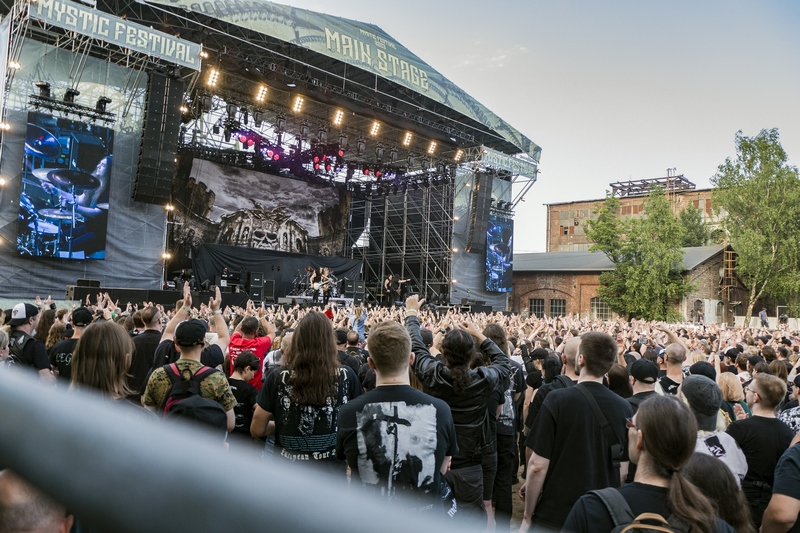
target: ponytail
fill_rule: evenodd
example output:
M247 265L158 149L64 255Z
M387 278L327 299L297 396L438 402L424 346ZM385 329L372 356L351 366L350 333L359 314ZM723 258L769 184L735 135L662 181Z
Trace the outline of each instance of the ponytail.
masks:
M675 472L670 477L667 492L667 504L672 513L683 523L689 526L689 533L711 533L716 519L716 511L707 498L702 494L698 488L694 485L679 472Z

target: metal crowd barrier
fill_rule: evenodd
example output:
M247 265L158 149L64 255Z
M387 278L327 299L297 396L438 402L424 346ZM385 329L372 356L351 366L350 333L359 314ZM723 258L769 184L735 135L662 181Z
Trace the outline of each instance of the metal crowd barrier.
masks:
M39 386L37 378L20 372L0 371L0 468L9 468L63 504L93 531L170 533L183 532L325 531L372 532L428 531L462 533L471 529L445 519L402 512L402 501L387 502L354 487L348 488L343 481L293 464L263 463L255 458L224 449L220 438L193 427L171 425L123 414L127 411L88 392L60 391Z

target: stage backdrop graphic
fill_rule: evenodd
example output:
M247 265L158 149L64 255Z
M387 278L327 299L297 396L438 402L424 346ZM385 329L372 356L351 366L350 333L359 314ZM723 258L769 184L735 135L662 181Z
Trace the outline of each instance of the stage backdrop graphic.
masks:
M170 264L170 276L178 269L191 267L192 250L202 244L217 244L264 250L323 256L341 255L345 235L350 199L347 191L324 184L318 184L197 159L184 154L179 157L179 168L173 190L176 203L175 223L171 225L170 246L175 258Z
M17 236L17 250L22 256L43 257L57 257L69 259L105 259L113 149L113 130L91 123L86 123L30 111L28 118L22 174L22 187L20 195L19 232Z
M513 238L513 219L498 216L492 213L488 220L488 226L486 238L485 273L485 287L488 292L512 292Z

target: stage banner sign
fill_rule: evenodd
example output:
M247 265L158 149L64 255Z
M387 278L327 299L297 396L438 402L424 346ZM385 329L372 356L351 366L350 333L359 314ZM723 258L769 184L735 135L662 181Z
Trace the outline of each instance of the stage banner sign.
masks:
M485 164L489 165L535 180L537 179L537 165L531 162L526 161L522 159L516 158L481 145L481 161Z
M29 4L28 16L46 23L96 39L196 70L201 70L200 52L203 50L201 45L165 33L68 0L40 0Z
M395 82L449 107L473 119L497 132L507 141L538 161L542 149L446 78L377 26L352 20L261 0L241 0L225 2L198 2L194 0L148 0L147 3L180 8L258 32L331 57Z

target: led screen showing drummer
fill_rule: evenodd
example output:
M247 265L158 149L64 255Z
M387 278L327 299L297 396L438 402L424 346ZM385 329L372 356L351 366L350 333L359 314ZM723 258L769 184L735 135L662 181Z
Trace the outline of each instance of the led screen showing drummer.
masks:
M512 292L513 240L513 220L509 218L502 218L492 214L489 218L488 223L486 247L485 280L486 291L494 292Z
M113 154L113 130L90 123L79 122L38 113L30 112L28 116L20 204L17 249L23 256L75 259L105 259L110 182Z

